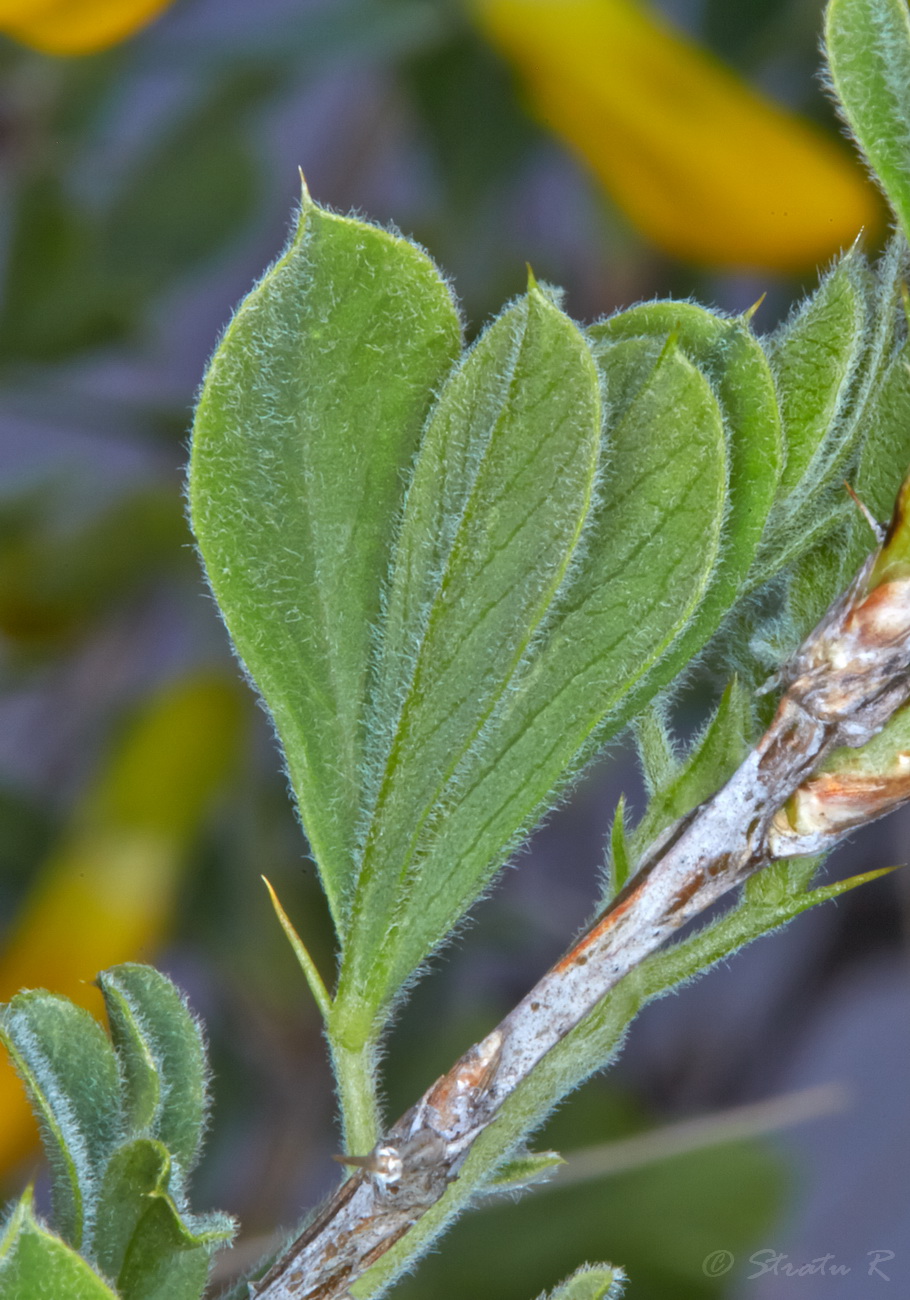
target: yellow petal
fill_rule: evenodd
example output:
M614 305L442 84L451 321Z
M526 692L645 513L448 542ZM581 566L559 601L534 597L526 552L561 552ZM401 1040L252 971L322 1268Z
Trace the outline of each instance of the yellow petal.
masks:
M0 1001L6 1001L21 988L38 987L61 993L98 1014L102 1003L92 984L98 971L125 960L150 960L167 931L188 849L238 749L241 708L237 687L220 679L198 677L173 686L151 701L134 721L101 776L74 816L73 822L33 890L0 957ZM0 1052L0 1173L30 1149L37 1136L22 1086Z
M42 52L55 55L81 55L103 50L125 39L147 24L171 4L174 0L0 0L0 31Z
M821 262L852 243L861 230L879 227L883 215L876 193L846 151L810 123L765 99L696 45L669 29L643 6L627 0L471 0L479 27L521 73L535 114L583 158L633 224L661 249L680 259L700 264L793 271Z

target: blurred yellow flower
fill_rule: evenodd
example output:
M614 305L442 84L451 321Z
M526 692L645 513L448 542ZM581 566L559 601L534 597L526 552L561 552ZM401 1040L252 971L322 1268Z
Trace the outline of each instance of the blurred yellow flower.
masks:
M96 782L77 809L71 825L26 902L0 955L0 1002L8 1001L20 988L43 988L63 994L99 1015L102 1002L92 983L98 971L127 960L150 960L169 926L187 853L217 791L221 788L239 747L242 708L238 686L221 678L197 677L173 685L148 702L133 721ZM31 1149L38 1136L22 1086L0 1050L0 1173Z
M125 39L147 24L171 4L174 0L0 0L0 31L33 48L52 55L81 55L103 50Z
M883 213L876 193L848 152L809 122L763 98L701 48L671 30L643 4L630 0L469 0L478 25L490 41L520 72L533 112L581 156L631 222L662 250L683 260L706 265L796 271L821 262L852 243L861 230L880 227Z

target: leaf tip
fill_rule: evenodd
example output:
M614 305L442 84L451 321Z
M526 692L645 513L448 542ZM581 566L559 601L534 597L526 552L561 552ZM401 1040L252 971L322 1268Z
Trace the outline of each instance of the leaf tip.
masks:
M273 909L298 961L322 1016L327 1021L332 1009L332 1000L313 960L279 900L277 894L268 878L260 875L269 893Z

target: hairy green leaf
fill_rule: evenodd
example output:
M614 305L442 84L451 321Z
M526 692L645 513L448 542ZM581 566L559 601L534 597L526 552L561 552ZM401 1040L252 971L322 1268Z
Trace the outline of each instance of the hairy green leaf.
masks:
M780 494L790 503L802 502L830 478L838 461L851 450L851 438L844 446L845 409L862 353L869 290L869 270L859 251L852 250L823 278L817 290L800 304L793 316L766 344L779 398L786 443L786 462L781 477Z
M511 1156L495 1173L485 1189L485 1193L512 1193L523 1190L531 1185L546 1181L561 1166L565 1165L566 1161L558 1152L552 1151L532 1152L525 1150Z
M435 945L517 840L548 806L554 788L574 772L608 730L616 730L628 719L630 691L688 622L710 579L720 543L726 461L722 417L708 383L672 344L651 369L623 417L609 430L609 469L582 539L580 560L570 571L535 647L464 761L465 775L454 772L451 807L423 831L414 851L420 870L410 899L408 947L397 950L393 934L385 958L362 976L367 989L386 999L411 975L415 955Z
M620 1292L616 1284L625 1280L622 1271L605 1264L585 1265L550 1293L548 1300L611 1300L611 1297L618 1297Z
M160 1143L141 1138L119 1147L110 1160L102 1186L98 1214L97 1262L102 1271L116 1281L118 1294L126 1300L197 1300L204 1288L212 1252L231 1238L233 1226L228 1218L218 1215L196 1220L180 1210L171 1193L171 1162L167 1149Z
M725 320L692 303L659 301L638 306L591 327L589 332L602 365L610 364L610 349L620 339L642 337L657 341L672 337L686 357L707 376L723 412L729 444L729 467L723 552L711 586L696 615L658 669L661 685L672 679L705 644L742 591L753 563L778 486L784 460L783 439L774 381L764 353L745 319Z
M622 795L617 803L610 831L608 855L605 867L606 893L610 898L620 891L634 873L634 866L625 823L625 796Z
M752 585L766 580L814 543L813 531L830 532L849 508L837 478L866 432L857 415L856 393L862 394L862 371L875 297L867 264L855 249L841 259L790 320L765 342L777 387L786 442L786 460L779 491L751 577ZM836 500L820 521L818 515L820 493L834 485Z
M476 773L475 742L525 660L533 661L541 643L534 640L574 554L591 504L601 436L601 409L597 372L582 333L536 287L492 324L446 385L428 426L415 467L394 562L378 670L378 700L370 721L375 784L339 997L353 987L359 1000L365 982L374 977L376 954L412 970L453 924L483 885L485 862L454 863L446 897L415 868L415 849ZM439 910L428 912L427 892L437 895Z
M107 1009L112 1038L122 1074L127 1124L132 1135L158 1138L185 1174L196 1165L205 1121L207 1068L202 1033L179 990L164 976L147 965L126 963L104 972L97 978Z
M130 1243L143 1216L150 1207L150 1197L167 1190L170 1161L167 1149L159 1142L139 1137L119 1146L109 1160L98 1195L96 1262L102 1272L119 1284L120 1275Z
M404 487L402 472L414 453L434 393L459 354L459 324L449 290L424 252L387 231L321 210L305 196L299 227L288 249L242 304L210 364L195 419L189 489L192 520L210 581L237 649L273 714L307 835L337 924L342 924L354 869L354 835L362 804L365 705L375 625Z
M825 30L826 51L831 80L843 114L896 213L906 234L910 236L910 24L906 0L830 0L826 13Z
M668 726L666 709L663 701L654 701L635 719L634 730L644 780L649 796L672 780L679 773L680 763Z
M889 519L895 498L910 461L910 344L902 338L885 367L869 415L869 426L857 467L854 483L858 497L877 519L886 524ZM872 547L874 538L866 520L857 510L851 514L851 539L844 567L849 571L858 566Z
M873 329L868 332L860 379L845 418L859 433L855 441L857 450L850 480L861 502L879 519L887 519L910 458L910 345L907 341L907 323L902 304L902 285L908 269L907 247L902 237L894 238L877 267L877 287L869 305ZM832 600L844 588L876 541L862 512L854 507L834 534L799 558L794 566L788 594L793 644L814 626ZM807 542L813 538L807 529Z
M78 1248L91 1242L98 1184L106 1161L122 1130L116 1059L104 1032L88 1012L63 997L37 990L18 994L0 1013L0 1037L23 1081L40 1125L53 1176L54 1215L57 1228L66 1241Z
M190 1225L169 1196L159 1193L153 1199L130 1242L119 1278L119 1289L125 1300L197 1300L204 1291L211 1263L212 1251L229 1240L233 1229L230 1221L221 1216L209 1216Z
M34 1216L31 1190L23 1196L13 1211L0 1238L0 1294L7 1300L122 1300L93 1269L90 1264L59 1238L46 1229Z

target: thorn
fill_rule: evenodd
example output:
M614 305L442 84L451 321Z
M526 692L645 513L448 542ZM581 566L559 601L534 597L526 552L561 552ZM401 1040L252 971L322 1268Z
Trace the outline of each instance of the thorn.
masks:
M365 1169L372 1171L375 1166L375 1158L372 1153L366 1156L356 1156L343 1153L339 1154L333 1154L331 1158L338 1163L348 1166Z
M301 186L301 203L304 208L312 205L312 200L305 177L302 167L298 165L298 170Z
M884 542L886 534L884 527L877 522L871 512L860 499L849 483L844 479L844 486L865 519L873 533L879 545Z
M764 302L767 296L767 291L764 291L759 298L750 308L743 312L743 319L750 322Z
M324 1020L328 1022L332 1007L332 1000L308 951L282 906L273 887L267 877L260 875L266 887L277 918L289 942L308 983L311 991Z
M526 262L527 276L527 289L529 292L533 289L539 288L539 286L530 263Z
M365 1156L354 1156L346 1154L336 1154L332 1157L336 1162L365 1171L373 1175L380 1184L386 1187L398 1183L402 1176L404 1169L402 1158L398 1148L390 1144L380 1144Z

